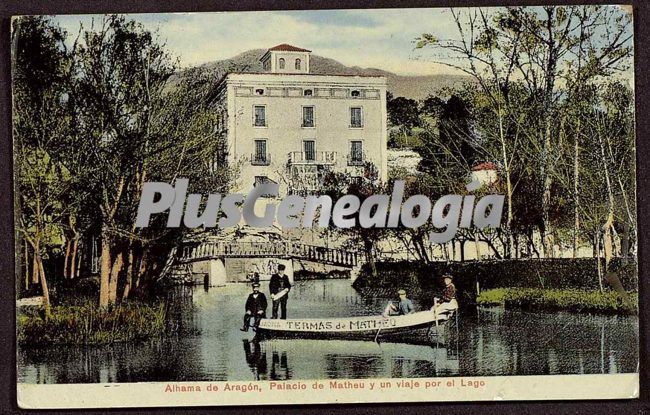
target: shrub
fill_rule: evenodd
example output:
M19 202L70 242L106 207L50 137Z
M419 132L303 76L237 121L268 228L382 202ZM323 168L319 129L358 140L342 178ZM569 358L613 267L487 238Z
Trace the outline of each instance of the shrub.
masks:
M560 309L573 311L607 313L634 312L638 307L638 297L636 292L631 293L630 298L633 308L627 308L618 292L609 290L603 291L575 289L550 289L528 288L496 288L482 291L476 298L477 304L485 306L495 305L535 310L544 309Z
M22 345L67 344L105 344L137 340L169 334L169 325L166 324L167 310L165 303L161 301L151 304L136 302L126 302L107 310L100 309L95 302L88 301L82 304L74 305L64 305L53 307L51 316L48 320L44 319L39 309L33 308L23 311L18 317L18 342Z

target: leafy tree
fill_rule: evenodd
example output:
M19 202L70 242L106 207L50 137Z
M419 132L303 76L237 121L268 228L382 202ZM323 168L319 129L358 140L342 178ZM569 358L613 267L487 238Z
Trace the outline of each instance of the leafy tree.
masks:
M393 98L392 95L387 98L387 104L388 118L391 125L399 128L403 135L405 143L408 143L408 137L412 132L413 128L421 125L420 116L419 105L416 100L403 97L397 97Z
M324 178L322 193L331 197L334 202L346 195L353 195L359 198L361 205L368 198L374 195L387 194L386 184L380 181L377 168L370 162L366 162L363 167L363 176L353 176L347 172L335 171L328 172ZM376 265L376 252L377 242L390 232L385 228L359 226L358 212L354 215L355 225L347 228L338 227L331 223L328 231L336 233L344 237L347 242L351 247L356 248L360 246L370 267L373 278L379 277ZM378 211L376 205L370 212L371 217Z
M525 136L529 148L536 151L542 220L540 224L546 255L553 255L552 224L552 190L562 146L559 141L566 121L558 109L567 94L566 85L573 91L579 90L573 83L587 84L602 76L608 76L628 66L632 48L629 15L621 9L605 6L513 7L492 10L472 9L464 12L452 9L452 14L460 37L442 40L431 34L424 34L419 38L416 47L431 47L444 50L452 59L441 63L451 66L472 76L490 104L493 122L500 132L497 136L502 148L501 164L509 197L508 220L509 228L513 220L512 204L513 182L512 159L514 142L508 138L508 125L518 118L512 116L511 110L522 111L511 98L512 84L519 83L526 88L528 107L533 111L521 126L520 137Z
M85 139L75 144L83 147L87 156L85 164L93 167L80 173L90 189L99 213L101 238L100 305L105 307L128 295L143 283L140 277L150 275L147 268L159 270L169 251L183 234L183 229L168 229L160 217L145 229L136 229L134 225L140 196L144 183L153 180L173 183L178 178L189 178L192 187L187 191L200 193L222 191L230 179L227 168L216 166L217 157L223 149L215 134L216 115L208 109L210 89L203 88L206 82L201 71L188 71L172 85L168 82L177 66L160 41L140 24L120 16L109 16L101 21L97 28L85 31L76 52L76 91L79 104L79 116Z
M13 80L14 108L13 126L15 154L16 188L19 201L19 221L17 229L28 244L33 256L32 273L32 283L40 282L44 297L46 318L50 313L49 292L43 262L46 245L57 243L61 236L58 224L69 208L63 201L64 195L70 190L71 175L55 152L59 143L70 131L70 118L67 106L67 90L70 62L70 57L64 45L65 32L45 17L25 17L14 19L12 23Z

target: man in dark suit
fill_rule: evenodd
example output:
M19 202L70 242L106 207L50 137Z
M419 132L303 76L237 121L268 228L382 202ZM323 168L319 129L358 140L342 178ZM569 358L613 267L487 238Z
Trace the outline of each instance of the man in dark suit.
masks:
M256 330L259 323L262 318L266 318L267 300L263 293L259 292L260 284L258 283L253 283L253 292L248 297L245 306L244 324L240 331L248 331L250 324L250 320L253 319L253 330Z
M288 276L285 273L285 265L279 263L278 268L278 273L273 274L270 281L269 288L271 294L272 304L272 319L278 319L278 307L281 307L281 319L286 319L287 315L286 311L288 296L288 292L291 287ZM283 289L288 291L278 299L278 294L282 294Z

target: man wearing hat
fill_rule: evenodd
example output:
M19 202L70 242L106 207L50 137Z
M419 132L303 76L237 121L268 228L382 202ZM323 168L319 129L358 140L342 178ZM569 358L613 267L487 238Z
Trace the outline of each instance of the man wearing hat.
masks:
M278 264L278 273L274 273L271 277L269 285L269 289L271 294L272 304L272 319L278 319L278 308L281 307L281 319L286 319L287 317L286 306L287 308L288 293L291 287L291 285L288 277L285 273L285 264Z
M399 302L390 302L384 311L383 316L387 317L390 315L403 315L410 314L415 312L415 308L411 300L407 298L405 289L399 289L398 292L399 298Z
M256 330L262 318L266 318L267 300L263 293L259 292L260 284L256 282L252 284L253 292L248 297L245 306L244 324L240 331L248 331L250 324L250 320L253 319L253 330Z
M436 316L441 313L458 309L458 304L456 298L456 289L450 274L446 274L443 276L445 287L443 294L442 299L435 297L434 302L433 310Z

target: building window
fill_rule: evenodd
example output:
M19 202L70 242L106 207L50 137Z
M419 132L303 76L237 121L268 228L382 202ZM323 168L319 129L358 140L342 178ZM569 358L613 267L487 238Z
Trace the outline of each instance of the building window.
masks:
M301 61L300 59L296 59L295 62L295 68L296 70L300 70L301 68Z
M254 126L262 127L266 126L265 107L266 106L255 106L254 109Z
M350 120L350 127L355 128L359 128L363 127L362 108L360 107L351 107L350 112L351 117Z
M279 69L285 69L285 60L284 58L280 58L279 61Z
M355 140L350 142L350 146L349 163L351 165L361 165L363 162L363 142L360 140Z
M270 165L270 158L267 153L267 141L264 139L254 139L255 151L253 155L252 154L251 163L253 165Z
M313 94L313 90L309 89L307 89L303 91L303 95L306 96L312 96Z
M303 108L303 114L302 127L314 127L314 107L312 106L306 106L304 107Z
M316 157L315 145L315 141L313 140L304 140L303 142L304 160L307 161L315 161Z
M352 90L354 91L351 91L351 96L354 97L360 97L360 91L356 90Z
M264 93L264 89L263 89L259 88L261 89L256 89L255 91L256 95L263 95Z

